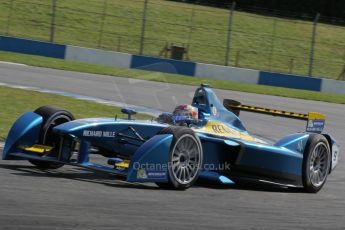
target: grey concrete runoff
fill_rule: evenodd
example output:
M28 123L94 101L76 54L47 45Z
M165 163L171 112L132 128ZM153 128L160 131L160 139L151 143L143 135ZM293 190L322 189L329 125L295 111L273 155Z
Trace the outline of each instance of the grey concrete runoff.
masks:
M110 175L90 172L76 167L66 166L57 170L41 171L33 167L26 161L0 161L0 229L244 229L345 229L345 168L343 155L336 170L329 178L324 188L318 194L307 194L299 191L264 187L216 187L199 184L185 191L172 191L160 190L153 184L129 184L118 180ZM171 111L176 104L189 103L196 87L137 80L16 65L1 63L0 68L0 82L9 84L61 91L153 108L158 110ZM215 90L219 98L232 98L248 104L265 106L300 112L319 111L327 115L326 130L334 136L345 147L345 136L344 105L327 103L221 90ZM273 140L292 132L303 131L305 126L304 122L242 112L241 117L250 132L261 135Z

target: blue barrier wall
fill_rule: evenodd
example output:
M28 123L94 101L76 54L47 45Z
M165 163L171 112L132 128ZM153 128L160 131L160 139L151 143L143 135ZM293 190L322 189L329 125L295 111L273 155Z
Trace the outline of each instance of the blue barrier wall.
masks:
M183 61L161 58L134 55L123 53L62 45L26 39L17 38L5 36L0 36L0 50L35 55L71 60L118 67L140 69L161 72L200 77L211 79L226 80L247 83L298 89L345 94L345 81L340 81L334 80L292 75L279 73L272 73L268 72L215 65Z
M4 36L0 36L0 50L5 51L15 52L34 55L44 56L48 57L64 59L66 46L62 45L45 42L31 40L18 38L8 37Z
M297 76L286 74L277 73L263 72L261 71L259 75L259 79L258 84L262 85L266 85L280 87L299 89L309 90L316 91L321 91L321 85L322 79L316 78L311 77Z
M196 63L176 60L159 58L134 55L132 57L131 66L130 68L140 69L161 72L176 74L179 74L191 76L194 76L195 72Z

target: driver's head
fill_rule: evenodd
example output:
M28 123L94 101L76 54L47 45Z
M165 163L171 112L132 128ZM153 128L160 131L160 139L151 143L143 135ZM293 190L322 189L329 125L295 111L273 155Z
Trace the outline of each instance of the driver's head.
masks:
M176 107L173 112L173 116L176 117L186 118L193 119L198 119L198 109L195 107L190 105L184 104L183 104Z

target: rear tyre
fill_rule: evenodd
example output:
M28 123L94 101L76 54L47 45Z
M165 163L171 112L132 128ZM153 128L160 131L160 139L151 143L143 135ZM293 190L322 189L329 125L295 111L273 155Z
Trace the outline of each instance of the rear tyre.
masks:
M328 176L331 158L331 154L329 145L327 140L324 136L319 134L315 134L310 136L305 150L303 159L302 180L305 192L315 193L319 191L324 185Z
M74 116L69 112L63 109L57 107L47 106L43 106L33 111L38 115L42 116L43 120L40 132L39 140L38 144L46 145L55 147L57 150L60 142L60 138L58 135L54 134L52 130L56 126L61 124L67 122L74 120ZM38 160L29 160L30 163L41 169L56 169L61 167L65 164L59 163L42 161Z
M193 130L185 127L175 126L171 126L162 129L158 134L173 134L173 139L171 145L168 162L168 175L169 183L155 183L160 187L166 189L174 189L183 190L188 188L194 184L198 178L201 170L203 159L202 145L199 139Z

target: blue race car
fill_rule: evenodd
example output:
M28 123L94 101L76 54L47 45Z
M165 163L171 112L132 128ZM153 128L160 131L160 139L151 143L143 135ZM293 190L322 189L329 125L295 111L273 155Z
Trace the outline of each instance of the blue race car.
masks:
M212 183L231 184L247 181L259 182L288 187L301 187L307 192L318 192L324 185L328 176L333 170L338 162L339 146L330 134L322 133L325 122L325 115L314 112L303 114L243 105L237 101L226 99L221 103L210 87L203 84L196 91L191 105L180 105L171 113L163 113L156 120L146 121L133 120L136 111L122 108L122 112L128 115L128 119L106 118L92 118L75 120L72 114L64 109L44 105L33 112L26 112L15 122L8 135L3 152L3 160L28 160L40 169L55 169L67 164L118 175L128 182L153 182L162 188L185 189L191 186L199 179ZM239 117L240 110L304 120L308 121L306 132L292 134L282 138L273 144L260 139L248 133ZM95 154L102 156L93 161Z

